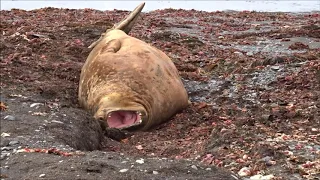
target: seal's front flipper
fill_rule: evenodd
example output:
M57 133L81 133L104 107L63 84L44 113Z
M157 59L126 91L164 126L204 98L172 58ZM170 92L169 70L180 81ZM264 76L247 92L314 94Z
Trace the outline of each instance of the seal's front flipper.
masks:
M121 46L121 41L118 39L115 39L111 40L101 48L100 53L101 54L109 52L114 53L115 53L120 50Z
M87 47L90 49L94 47L104 38L105 34L106 33L102 33L100 37L97 41L93 42L90 46Z

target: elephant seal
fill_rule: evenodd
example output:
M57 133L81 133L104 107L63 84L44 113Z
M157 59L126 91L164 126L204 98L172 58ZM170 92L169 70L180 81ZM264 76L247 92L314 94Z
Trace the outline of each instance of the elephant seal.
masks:
M178 71L172 61L166 54L154 47L136 38L127 35L138 17L145 3L142 3L126 18L101 35L100 39L89 46L92 50L87 58L85 63L82 68L80 77L78 97L80 105L93 114L95 119L104 122L109 128L143 130L147 130L154 126L166 121L171 117L188 106L188 94L179 76Z

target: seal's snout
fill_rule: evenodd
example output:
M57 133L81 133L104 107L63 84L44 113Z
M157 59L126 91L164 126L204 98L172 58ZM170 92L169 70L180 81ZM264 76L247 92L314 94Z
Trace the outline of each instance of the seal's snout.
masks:
M142 114L137 111L129 111L122 110L118 111L113 111L109 113L107 117L107 121L108 127L112 128L116 128L120 129L138 125L142 123Z

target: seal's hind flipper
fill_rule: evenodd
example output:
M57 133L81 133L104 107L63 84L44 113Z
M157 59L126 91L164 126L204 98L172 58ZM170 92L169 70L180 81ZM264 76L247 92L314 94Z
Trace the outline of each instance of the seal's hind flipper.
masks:
M90 49L96 46L104 37L108 32L114 29L122 30L123 31L127 34L129 33L135 23L145 4L146 3L142 3L134 9L129 15L120 22L115 24L111 29L107 29L105 33L102 33L99 39L91 44L88 48L90 48Z
M127 34L129 33L139 16L139 15L144 7L145 3L142 3L134 9L127 17L120 22L114 25L113 29L118 29L123 31Z

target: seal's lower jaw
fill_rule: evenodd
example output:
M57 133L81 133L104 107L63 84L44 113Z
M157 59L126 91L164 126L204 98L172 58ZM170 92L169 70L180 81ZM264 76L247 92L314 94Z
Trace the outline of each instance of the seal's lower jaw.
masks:
M122 129L128 128L134 126L136 126L142 123L142 118L141 113L140 113L136 111L118 110L120 111L113 111L108 114L107 119L107 123L109 128L113 128Z

